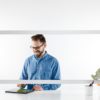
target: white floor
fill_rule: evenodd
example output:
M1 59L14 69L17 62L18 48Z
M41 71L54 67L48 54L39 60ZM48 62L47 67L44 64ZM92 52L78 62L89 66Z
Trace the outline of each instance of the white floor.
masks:
M88 97L85 93L85 88L84 86L86 85L82 84L84 85L80 84L82 85L77 84L79 85L61 85L63 86L59 89L55 91L38 91L27 94L19 94L5 93L5 90L14 88L16 86L14 85L0 85L0 99L5 100L100 100L100 87L94 86L93 95L89 96Z

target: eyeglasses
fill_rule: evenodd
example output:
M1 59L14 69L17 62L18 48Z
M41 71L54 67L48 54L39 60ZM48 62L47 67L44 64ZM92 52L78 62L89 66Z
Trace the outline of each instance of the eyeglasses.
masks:
M30 48L35 49L40 49L44 44L44 43L41 45L36 47L30 46Z

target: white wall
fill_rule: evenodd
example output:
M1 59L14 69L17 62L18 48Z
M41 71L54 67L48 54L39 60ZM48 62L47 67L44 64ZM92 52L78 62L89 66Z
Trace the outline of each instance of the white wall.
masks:
M59 60L61 69L62 79L91 79L90 75L93 73L95 73L96 69L100 67L100 35L96 32L93 33L97 33L97 34L92 34L92 32L89 32L89 35L87 31L82 31L78 32L72 31L74 32L61 32L58 34L59 32L47 32L48 34L45 34L45 32L39 32L44 34L47 40L47 51L54 56ZM13 31L12 34L8 30L8 32L6 31L4 35L4 32L0 32L1 33L0 36L0 79L18 79L20 75L25 59L32 54L33 54L30 48L28 47L31 45L31 41L30 37L34 34L19 34L25 32ZM27 32L25 33L29 33L31 32ZM34 31L33 33L35 34ZM50 34L48 33L52 33Z
M58 30L79 29L84 29L93 30L100 29L100 0L0 0L0 30Z
M54 30L58 31L59 34L59 30L100 30L100 0L0 0L0 30L31 30L35 31L36 30L40 31L45 30L43 31L50 30L48 31ZM53 35L45 34L48 39L48 51L52 54L56 56L60 61L61 66L62 74L62 78L65 79L74 79L72 78L78 79L82 78L83 79L89 78L90 74L94 72L94 70L98 68L100 66L99 61L99 34L93 35L96 33L86 35L84 31L82 34L70 35L56 35L56 33ZM0 61L0 66L3 70L0 70L0 79L2 78L17 79L19 75L24 61L26 57L32 54L30 49L28 48L30 43L30 35L17 35L14 31L14 35L6 35L0 34L0 57L1 63ZM59 45L53 36L57 39L61 38L63 40L61 41L60 42L62 47L59 47ZM51 37L52 37L52 41L55 41L56 47L52 47L51 41ZM64 41L68 41L65 44ZM9 57L13 57L12 59L10 58L9 60ZM61 31L60 34L62 34ZM9 48L8 46L9 43ZM17 45L12 45L15 44ZM11 47L14 46L13 48Z

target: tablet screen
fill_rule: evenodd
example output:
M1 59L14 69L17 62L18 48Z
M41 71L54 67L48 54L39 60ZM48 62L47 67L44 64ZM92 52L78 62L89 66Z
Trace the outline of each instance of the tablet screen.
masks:
M7 93L15 93L26 94L34 91L32 90L31 90L20 88L22 89L13 89L5 91Z

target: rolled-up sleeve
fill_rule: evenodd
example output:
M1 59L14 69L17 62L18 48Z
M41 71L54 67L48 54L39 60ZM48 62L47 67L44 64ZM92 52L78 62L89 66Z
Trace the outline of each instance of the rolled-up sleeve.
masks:
M51 80L60 80L61 79L60 66L57 60L54 60L54 62L52 66L52 71ZM42 86L44 87L43 88L46 90L54 90L58 89L61 85L62 84L46 84Z
M28 75L27 71L28 63L29 63L28 59L26 60L25 61L22 71L20 78L22 80L28 80ZM34 84L28 84L26 85L28 90L29 88L31 90L33 87L34 86L36 85Z
M52 75L51 79L54 80L60 80L61 79L60 66L57 60L56 60L53 66ZM60 87L62 85L60 84L51 84L50 87L51 90L54 90Z
M22 71L21 76L20 74L20 79L23 80L27 80L28 79L27 68L28 64L28 60L25 60L25 61Z

